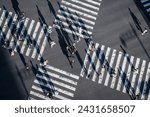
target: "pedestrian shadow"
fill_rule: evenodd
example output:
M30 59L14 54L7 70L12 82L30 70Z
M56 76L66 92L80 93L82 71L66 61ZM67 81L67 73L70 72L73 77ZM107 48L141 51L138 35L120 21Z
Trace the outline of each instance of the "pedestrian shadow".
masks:
M147 80L149 81L146 81L142 80L139 85L140 94L142 94L146 96L148 96L148 95L150 92L150 79Z
M127 47L127 42L131 41L132 39L136 38L136 37L131 29L129 30L128 30L120 34L119 37L121 43L126 49Z
M146 10L146 9L142 3L141 4L141 0L133 0L135 4L139 10L143 17L150 29L150 15ZM146 1L148 2L150 1ZM147 9L149 9L148 7ZM150 3L148 3L148 4L149 4Z
M38 65L36 63L36 66L34 66L32 61L30 59L31 69L32 71L35 76L36 76L38 69Z
M12 6L17 15L20 16L21 15L21 11L19 7L19 2L16 0L11 0Z
M28 65L27 64L27 63L24 56L22 55L24 54L19 53L19 56L24 66Z
M134 34L142 47L148 58L149 60L150 58L150 56L148 52L144 46L142 42L138 36L136 31L130 22L129 23L131 28Z
M43 16L40 10L39 9L39 8L36 4L37 11L39 16L39 20L42 24L46 24L47 26L47 24L44 17Z
M141 26L141 22L139 20L131 10L132 9L128 8L129 11L135 25L138 30L142 32L140 33L143 33L143 30Z
M57 17L56 14L56 13L53 6L52 5L50 1L51 0L47 0L48 5L49 7L49 11L52 12L55 18Z
M22 85L25 91L26 95L26 100L29 96L29 94L24 81L23 78L22 74L20 73L19 69L15 64L15 67L17 71L17 73L20 79Z

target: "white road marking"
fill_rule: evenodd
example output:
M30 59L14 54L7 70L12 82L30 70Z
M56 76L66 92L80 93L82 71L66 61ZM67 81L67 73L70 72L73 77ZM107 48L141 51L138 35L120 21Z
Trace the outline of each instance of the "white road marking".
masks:
M130 82L129 78L130 80L131 70L132 68L131 67L133 66L134 56L131 56L130 62L128 68L128 70L126 74L125 83L123 86L123 93L126 93L127 89L126 91L126 86L127 88L129 84L128 83ZM132 86L132 88L133 88L133 87Z
M87 64L89 60L88 61L90 54L90 49L89 51L90 46L90 44L88 48L86 51L86 55L84 61L83 66L81 70L80 75L82 77L84 77L85 71L87 71L86 68Z
M58 79L66 82L74 85L77 85L77 82L74 81L69 79L70 78L63 77L57 74L47 71L46 74L48 74L48 75ZM43 69L39 68L39 70L41 73L45 73L45 71Z
M86 78L88 79L88 77L91 73L93 68L92 67L94 63L96 56L96 52L99 45L97 42L95 45L94 53L93 51L92 55L90 65L89 65L87 74Z
M22 29L20 33L21 34L22 34L26 31L27 25L29 21L29 18L26 18ZM18 40L15 48L14 50L16 53L18 48L20 51L19 44L20 46L20 41ZM18 29L21 24L18 24L17 26L17 30Z
M139 94L140 92L140 91L142 80L144 73L146 62L147 61L143 60L140 73L137 86L135 93L135 94Z
M105 57L101 59L104 59L104 63L103 64L107 63L108 62L108 58L110 53L111 48L109 47L108 46ZM102 68L99 76L99 81L97 82L101 84L104 76L105 70L105 68Z
M120 91L121 86L122 82L122 77L125 71L127 61L127 57L130 57L128 56L130 55L126 54L125 53L124 58L122 66L118 69L120 71L120 75L118 81L117 87L116 90ZM121 68L121 69L120 70L120 68Z
M149 62L146 74L146 77L144 83L143 89L141 93L142 95L141 94L141 99L145 99L145 95L146 97L148 90L149 92L150 87L148 86L150 81L150 62ZM150 91L149 94L150 96Z
M29 40L27 40L28 36L30 36L31 32L35 22L33 19L30 24L29 28L27 32L27 34L22 45L22 47L20 53L23 54L26 46ZM31 38L32 40L32 37Z
M97 75L100 65L100 61L101 57L104 52L104 50L105 46L103 45L102 44L100 51L99 56L97 61L96 68L93 75L92 81L94 81L95 82Z
M40 60L43 54L45 48L48 41L47 40L48 37L46 36L45 37L41 47L40 52L37 59ZM46 35L48 35L48 33L51 33L53 31L49 32L48 31L47 30ZM53 27L49 26L48 29L51 29Z
M37 23L32 36L31 37L32 42L32 46L35 46L33 45L34 41L36 41L36 39L35 39L37 34L37 32L40 26L40 22L37 22ZM29 45L28 48L26 52L26 56L30 56L29 55L31 51L32 47L30 49Z
M107 86L108 86L108 85L110 78L110 73L113 68L112 69L115 58L117 50L114 49L112 55L109 66L106 77L104 85Z
M40 44L42 37L44 33L45 28L46 30L46 25L44 24L42 28L38 37L38 39L35 46L31 57L34 58L35 58L37 53L40 46ZM35 39L35 38L34 37L34 39Z
M79 78L79 76L75 75L70 73L57 68L53 67L49 65L47 65L46 68L47 68L54 71L65 75L75 79L78 80Z
M62 0L62 3L72 7L79 10L83 10L82 11L90 13L94 15L98 15L98 12L92 11L90 8L90 10L86 8L82 7L81 7L78 5L73 4L64 0Z

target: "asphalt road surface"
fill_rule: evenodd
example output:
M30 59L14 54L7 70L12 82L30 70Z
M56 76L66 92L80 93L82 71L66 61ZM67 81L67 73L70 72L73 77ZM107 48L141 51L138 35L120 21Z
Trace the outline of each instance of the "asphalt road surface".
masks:
M129 0L81 0L10 0L0 0L0 39L1 43L0 54L1 52L0 61L0 83L1 88L0 99L58 99L89 100L123 100L134 99L139 94L139 99L150 99L150 66L149 27L148 6L149 0L146 0L142 2L137 2ZM48 60L48 62L45 66L44 60Z

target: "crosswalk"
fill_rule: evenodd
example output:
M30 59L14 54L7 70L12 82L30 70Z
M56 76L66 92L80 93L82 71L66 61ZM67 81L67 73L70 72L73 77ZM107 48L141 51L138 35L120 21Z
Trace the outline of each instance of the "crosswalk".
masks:
M48 36L52 31L52 27L45 24L41 24L40 22L37 22L28 18L25 18L24 21L18 21L18 17L17 15L7 11L6 9L1 9L0 7L0 42L3 46L4 44L6 48L10 49L15 52L29 56L36 59L40 60L42 56L48 40ZM21 38L22 40L22 41L18 39ZM20 36L17 36L18 35Z
M89 45L88 49L87 49L84 61L83 66L81 70L80 76L93 81L94 82L98 82L99 84L103 84L103 85L124 93L128 93L131 92L136 95L139 94L141 99L146 99L150 100L150 62L148 62L139 58L137 58L128 54L125 52L118 51L109 47L96 43L94 51L91 51L91 45Z
M41 99L47 100L52 99L46 95L47 90L48 91L51 91L53 95L53 99L68 100L69 100L73 99L75 91L76 91L77 83L79 79L79 76L75 75L59 69L51 66L49 65L47 65L44 69L39 67L36 75L36 79L35 79L30 92L30 99L38 100Z
M148 14L150 17L150 0L140 0L140 2L143 6L145 10Z
M96 18L98 15L99 10L101 5L102 0L68 0L62 0L60 5L59 6L58 15L57 13L57 18L55 20L55 24L54 26L58 29L60 29L67 32L67 33L75 35L78 37L84 38L88 38L92 35L92 31L95 24Z

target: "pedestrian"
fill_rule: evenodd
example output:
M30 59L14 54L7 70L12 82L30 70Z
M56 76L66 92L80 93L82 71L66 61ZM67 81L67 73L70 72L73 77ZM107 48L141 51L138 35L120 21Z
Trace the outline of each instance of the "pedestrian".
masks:
M74 62L75 64L75 60L73 58L70 62L72 69L73 67Z
M41 66L45 67L48 63L48 60L44 60L41 64L40 62L40 66Z
M11 56L14 56L14 50L11 48L9 49L10 51Z
M95 44L92 42L91 42L89 50L92 52L95 50Z
M25 20L25 13L23 12L21 12L18 17L18 20L21 22Z
M148 32L149 31L145 28L141 35L143 36L144 34Z
M22 33L19 37L19 41L23 41L24 39L24 37Z
M44 64L45 67L48 63L48 60L45 60L43 64Z
M53 48L53 47L56 43L53 41L50 42L51 48Z
M25 66L26 70L29 70L29 65L27 63Z
M130 70L134 72L138 70L138 68L135 68L132 64L131 68L132 69Z
M27 42L29 46L29 48L32 48L33 44L33 41L32 36L28 35L27 38Z
M52 99L53 97L53 95L51 91L50 91L46 93L46 97L47 96Z

